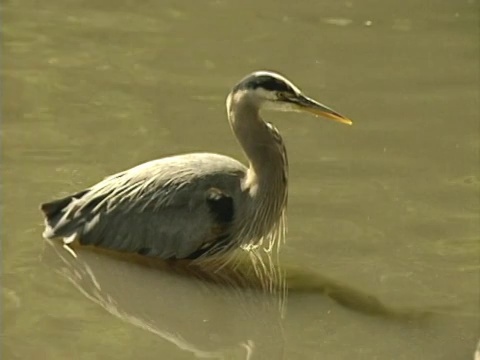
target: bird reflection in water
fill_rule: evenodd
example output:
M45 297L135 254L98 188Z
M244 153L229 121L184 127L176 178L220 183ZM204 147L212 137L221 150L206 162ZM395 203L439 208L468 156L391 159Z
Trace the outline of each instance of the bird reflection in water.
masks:
M242 358L247 359L266 358L284 358L285 348L284 327L287 299L292 302L298 294L325 295L340 305L361 314L379 316L389 320L406 321L425 319L429 313L422 310L393 308L384 304L375 297L362 291L340 283L314 272L310 272L298 267L281 267L269 257L263 259L264 266L254 271L250 258L246 257L231 265L224 266L221 272L207 265L189 262L167 261L91 247L73 247L78 257L71 256L57 242L47 241L45 261L52 265L88 298L101 306L112 314L133 325L141 328L174 344L181 350L191 352L198 358Z
M207 267L121 253L90 247L73 248L78 257L71 256L59 243L47 240L43 260L69 280L81 293L113 315L135 326L143 329L175 345L180 349L191 353L197 358L220 359L260 359L265 358L284 359L284 339L283 324L285 304L285 293L272 294L272 285L263 284L267 274L259 275L261 270L255 271L239 265L236 269L227 266L221 271L210 271Z

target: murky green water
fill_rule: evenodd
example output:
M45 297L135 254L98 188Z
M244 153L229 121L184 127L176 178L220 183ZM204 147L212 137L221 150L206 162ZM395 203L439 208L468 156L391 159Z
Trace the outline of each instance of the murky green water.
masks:
M3 276L3 359L189 359L193 358L260 359L471 359L479 333L480 180L478 0L380 1L175 1L147 2L7 0L2 3L2 135L3 222L2 226ZM442 309L427 322L396 322L351 311L322 295L290 293L284 319L270 298L247 290L222 288L85 252L76 266L41 239L42 221L37 204L88 186L107 175L154 158L176 153L202 150L242 157L225 119L224 100L231 85L248 72L266 67L286 74L308 94L350 116L356 123L348 127L296 114L266 114L284 134L290 157L289 237L281 253L285 260L368 292L390 305Z

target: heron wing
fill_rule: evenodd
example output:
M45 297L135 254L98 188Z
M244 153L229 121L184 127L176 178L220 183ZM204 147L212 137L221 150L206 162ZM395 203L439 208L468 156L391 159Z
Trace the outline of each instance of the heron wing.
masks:
M209 252L213 252L229 242L229 233L236 209L241 204L243 195L240 184L246 170L242 164L231 158L214 154L198 153L165 158L149 162L109 177L88 189L68 197L41 205L46 218L45 237L77 238L80 243L164 258L176 258L197 257Z

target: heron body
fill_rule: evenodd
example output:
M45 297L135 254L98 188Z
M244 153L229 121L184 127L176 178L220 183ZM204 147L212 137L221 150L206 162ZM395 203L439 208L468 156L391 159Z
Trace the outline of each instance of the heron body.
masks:
M85 190L58 200L42 204L46 227L43 236L48 239L60 237L67 243L77 240L81 245L90 245L168 259L198 259L223 254L241 246L255 245L267 238L270 243L277 242L284 232L283 221L287 200L288 164L286 150L280 134L272 124L263 121L259 113L262 107L286 111L310 111L347 124L351 121L329 108L306 97L290 82L281 75L271 72L256 72L243 79L232 89L227 98L227 110L229 123L249 162L248 168L231 157L210 153L195 153L173 156L151 161L111 176Z

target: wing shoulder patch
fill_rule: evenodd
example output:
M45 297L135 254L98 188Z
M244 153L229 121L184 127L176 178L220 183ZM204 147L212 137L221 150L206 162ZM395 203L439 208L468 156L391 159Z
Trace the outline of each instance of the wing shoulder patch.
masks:
M210 211L215 221L220 225L225 225L229 223L233 220L234 216L234 205L233 198L217 188L212 188L207 191L207 197L206 201Z

